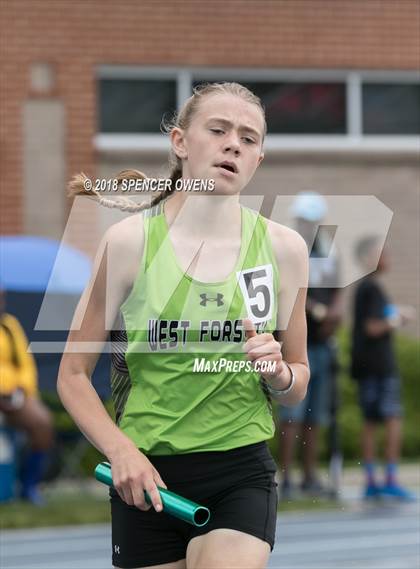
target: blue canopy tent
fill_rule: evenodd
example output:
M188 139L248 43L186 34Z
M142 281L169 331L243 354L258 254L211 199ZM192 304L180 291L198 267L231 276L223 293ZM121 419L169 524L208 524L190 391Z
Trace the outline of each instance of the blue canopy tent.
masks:
M81 294L91 274L92 264L89 258L83 253L72 247L62 244L58 241L42 237L18 235L20 236L0 236L0 288L6 292L6 310L18 318L26 333L30 342L62 342L66 340L71 320ZM39 386L42 391L55 391L61 353L34 353L39 373ZM109 355L103 354L99 359L93 378L93 382L101 398L106 399L110 397L109 376ZM35 329L44 299L47 301L49 314L54 316L53 320L60 323L55 329Z
M48 292L63 294L81 294L89 278L91 271L91 261L85 254L71 247L51 239L41 237L23 236L0 236L0 285L4 290L19 292L36 292L45 293L48 286Z

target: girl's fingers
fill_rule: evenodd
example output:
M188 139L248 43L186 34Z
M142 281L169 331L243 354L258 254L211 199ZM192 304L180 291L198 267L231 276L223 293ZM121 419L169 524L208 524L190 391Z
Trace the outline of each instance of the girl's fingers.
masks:
M150 499L155 510L159 512L162 511L163 507L159 491L156 484L154 480L152 480L145 485L145 489L149 495Z
M134 497L131 490L131 488L128 484L116 489L117 491L122 500L127 504L131 506L133 506L135 503Z
M257 333L254 325L250 319L246 318L247 319L243 319L243 326L245 333L245 338L250 339L258 335L257 334Z
M167 485L165 484L157 471L154 471L154 479L157 485L158 486L162 487L166 489L167 489Z
M275 356L277 355L282 351L279 343L275 341L271 341L273 342L266 343L251 349L248 353L249 359L254 360L261 356L273 354L271 355Z
M253 362L254 370L261 374L264 378L266 376L271 377L275 375L281 364L282 358L277 355L277 357L267 356L259 358ZM275 362L275 368L269 371L264 369L260 370L261 364L264 362L270 363Z
M246 340L245 344L244 345L245 350L248 351L252 349L257 346L265 344L269 342L276 342L275 338L274 337L271 333L260 333L262 334L257 334Z

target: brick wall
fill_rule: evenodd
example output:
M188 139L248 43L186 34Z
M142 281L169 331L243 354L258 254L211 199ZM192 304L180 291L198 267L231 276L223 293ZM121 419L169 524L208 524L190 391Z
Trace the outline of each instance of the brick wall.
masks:
M92 139L96 131L96 99L94 66L100 64L126 64L151 65L301 68L339 68L405 70L420 69L420 3L416 0L217 0L206 2L178 0L158 1L106 0L0 0L0 39L1 43L0 76L0 198L1 208L0 233L23 232L23 132L22 121L24 101L41 95L30 91L30 68L38 62L48 62L55 73L55 87L42 96L64 103L65 119L66 178L80 169L98 176L99 157L95 155ZM405 220L400 226L402 243L405 225L416 224L411 218L419 203L412 182L403 184L405 201L401 201L395 189L402 186L397 183L392 187L386 180L388 200L396 201ZM74 241L90 252L87 237L91 220L81 218L79 227L74 228ZM367 169L354 164L349 176L356 175L364 189ZM413 180L413 166L408 170L397 167L392 175L397 179L406 176ZM299 168L306 166L316 171L320 166L317 158L308 164L301 155ZM404 278L397 286L402 292L408 287ZM325 172L337 163L333 160L324 164ZM350 191L359 191L353 183ZM56 190L65 192L64 184Z
M56 72L56 89L48 95L64 101L66 112L67 173L84 169L94 173L95 157L91 142L96 129L94 65L104 63L169 65L264 66L299 68L339 68L416 69L419 65L420 4L415 0L276 0L186 1L82 0L1 0L0 36L1 40L0 86L1 108L1 232L22 232L22 104L30 95L29 72L31 63L42 61L51 63Z

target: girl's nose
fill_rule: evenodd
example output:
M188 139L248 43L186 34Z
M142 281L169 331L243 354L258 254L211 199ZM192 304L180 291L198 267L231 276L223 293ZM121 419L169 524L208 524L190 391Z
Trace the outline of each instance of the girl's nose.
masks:
M239 138L235 135L231 135L227 141L226 141L224 146L226 151L231 150L235 152L235 153L239 153L240 149L240 143Z

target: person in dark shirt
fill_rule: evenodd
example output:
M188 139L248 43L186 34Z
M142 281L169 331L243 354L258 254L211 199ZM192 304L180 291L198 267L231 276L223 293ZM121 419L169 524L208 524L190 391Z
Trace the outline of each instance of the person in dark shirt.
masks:
M359 402L364 419L362 433L362 453L366 478L364 493L364 499L386 496L404 500L412 500L414 496L397 482L397 465L400 457L402 406L400 392L400 380L394 348L393 331L410 318L408 311L392 305L378 277L389 268L388 256L385 248L381 254L378 250L380 244L378 238L373 236L365 238L358 243L356 253L359 262L367 268L374 266L375 259L379 258L376 271L359 282L354 297L354 319L352 335L351 364L352 377L358 381L359 393ZM386 471L384 485L379 485L375 476L375 440L376 428L379 423L384 423L386 431L385 444Z
M315 192L302 192L296 196L291 208L297 230L306 241L310 255L310 269L306 308L308 353L311 375L306 398L295 407L280 407L279 412L280 417L279 440L280 472L281 479L280 496L283 500L294 498L296 491L291 475L291 469L296 441L300 438L302 445L303 476L300 485L300 492L313 496L323 496L326 492L317 475L317 467L320 433L321 427L329 424L329 412L333 367L335 359L334 335L342 316L342 297L337 287L339 279L339 260L333 245L332 236L320 228L327 213L327 204L325 199Z

